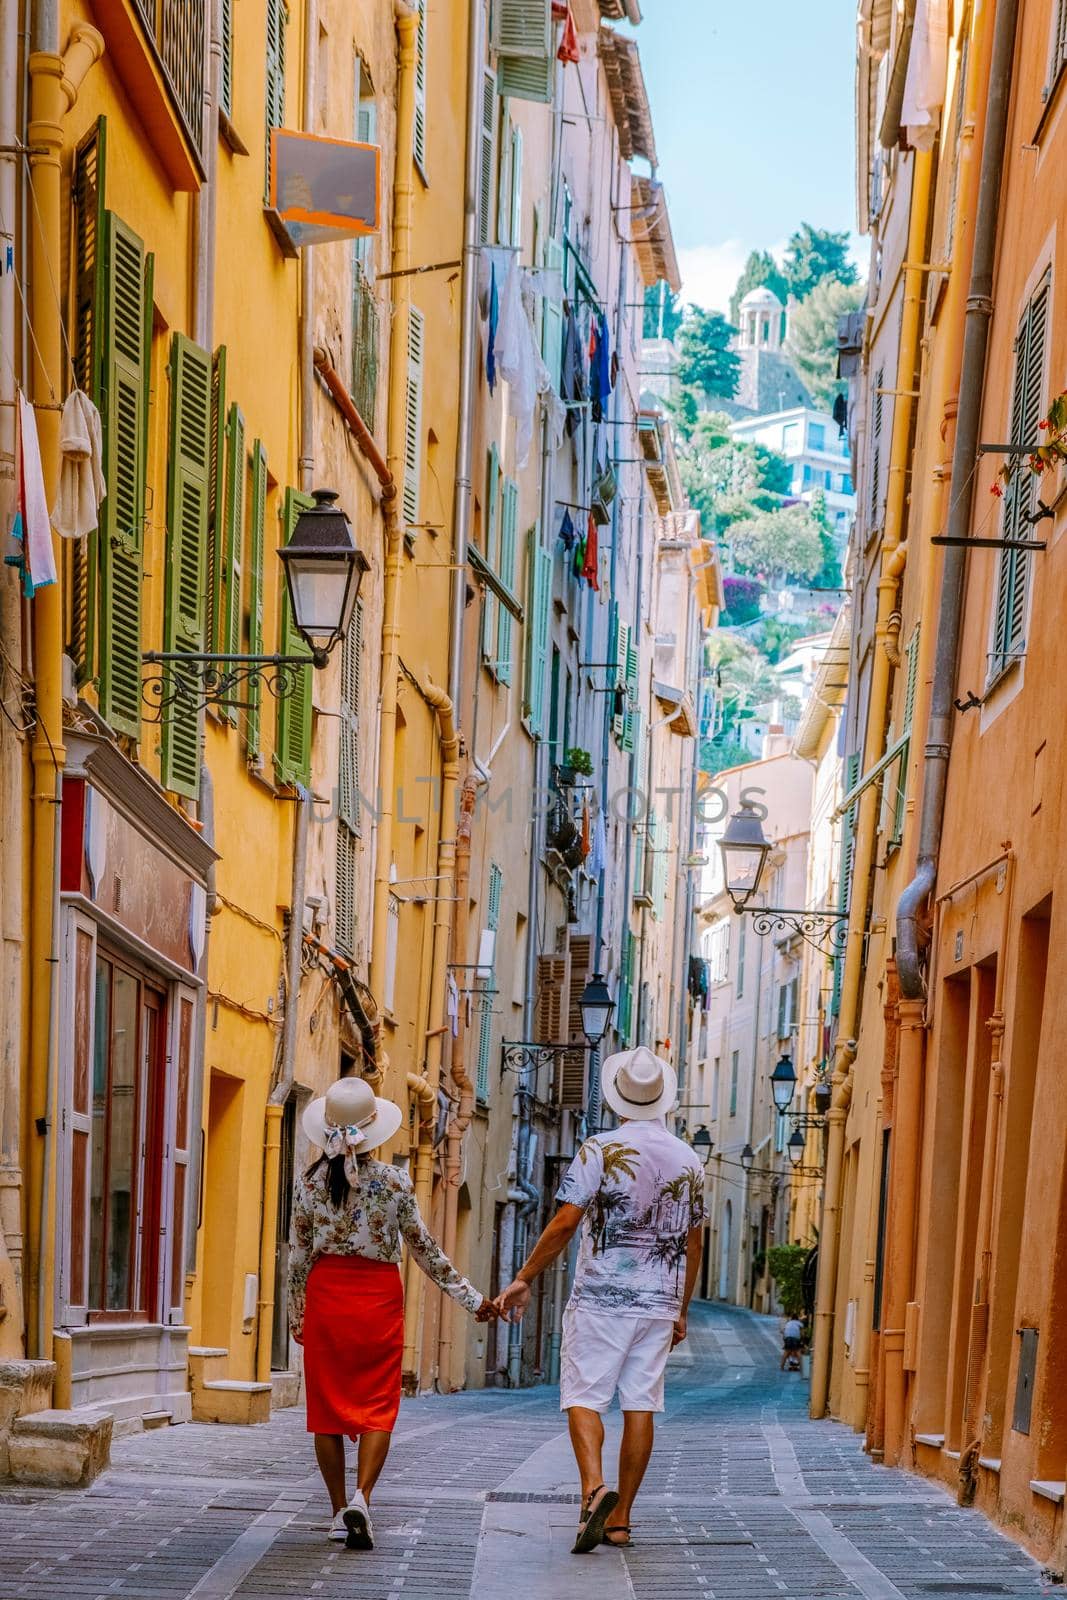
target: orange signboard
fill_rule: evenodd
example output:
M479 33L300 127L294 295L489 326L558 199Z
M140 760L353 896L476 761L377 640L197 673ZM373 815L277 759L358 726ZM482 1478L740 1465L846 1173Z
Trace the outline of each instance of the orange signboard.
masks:
M379 146L275 128L271 130L271 173L270 202L296 245L307 245L374 234L380 230L380 150Z

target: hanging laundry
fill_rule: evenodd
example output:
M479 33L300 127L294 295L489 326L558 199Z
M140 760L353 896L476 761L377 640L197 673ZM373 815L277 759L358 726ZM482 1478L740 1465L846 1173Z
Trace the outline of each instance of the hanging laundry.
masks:
M563 514L558 533L559 538L566 552L573 551L576 541L576 529L568 508L563 508Z
M590 854L592 846L591 829L591 820L588 800L584 799L582 809L581 848L583 862L587 860Z
M574 576L579 579L583 579L586 554L586 542L584 538L578 538L575 545L572 566Z
M591 848L587 864L587 870L593 877L598 878L603 874L606 863L606 831L603 809L598 809L595 819L593 828Z
M565 21L569 13L569 5L568 0L552 0L551 7L552 20L557 21Z
M447 984L447 1010L452 1036L457 1038L459 1031L459 992L457 982L454 974L449 972Z
M581 575L591 586L595 591L599 591L598 570L598 541L597 524L591 512L589 515Z
M486 360L486 373L490 394L494 394L497 374L496 341L499 323L499 298L495 268L493 265L490 274L488 332L488 340Z
M581 57L577 30L572 10L569 3L566 7L564 25L556 58L565 64L579 64Z
M591 330L589 353L590 357L590 391L592 399L592 414L595 421L602 421L605 404L613 388L609 331L606 316L600 312Z
M561 396L564 404L567 408L566 430L572 438L580 426L581 418L580 405L587 397L581 341L577 320L573 308L567 307L565 313L562 365Z
M931 151L936 140L943 106L948 43L948 0L919 0L915 9L914 26L899 120L912 147L924 151Z
M35 414L32 406L20 389L18 393L18 432L17 455L19 481L18 494L23 533L23 554L28 581L27 592L32 595L40 588L58 582Z
M69 539L84 537L99 526L99 506L107 494L102 469L102 432L99 412L87 394L75 388L66 400L61 417L60 440L61 461L58 496L52 512L52 522L58 534Z
M547 410L553 447L561 441L566 420L564 408L555 390L552 378L539 350L524 292L526 275L514 256L508 269L500 299L499 322L494 343L496 367L500 375L509 385L509 409L516 422L515 461L520 470L527 465L533 438L533 421L538 398L542 399Z

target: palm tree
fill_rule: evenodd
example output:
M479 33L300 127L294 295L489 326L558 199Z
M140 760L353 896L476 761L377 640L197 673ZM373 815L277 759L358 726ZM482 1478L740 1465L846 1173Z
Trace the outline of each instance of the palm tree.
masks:
M607 1189L601 1188L594 1198L592 1205L591 1233L592 1253L595 1255L604 1251L608 1226L613 1215L625 1207L628 1198L622 1189Z
M605 1179L621 1174L632 1180L636 1178L636 1169L633 1163L639 1159L639 1150L620 1143L607 1143L602 1148Z

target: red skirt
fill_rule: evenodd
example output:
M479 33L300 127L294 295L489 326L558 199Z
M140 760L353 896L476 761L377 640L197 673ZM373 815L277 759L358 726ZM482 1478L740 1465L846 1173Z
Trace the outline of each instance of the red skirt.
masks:
M398 1265L358 1257L322 1256L314 1262L307 1283L304 1329L304 1368L308 1432L352 1437L371 1431L393 1431L401 1397L404 1325L402 1284Z

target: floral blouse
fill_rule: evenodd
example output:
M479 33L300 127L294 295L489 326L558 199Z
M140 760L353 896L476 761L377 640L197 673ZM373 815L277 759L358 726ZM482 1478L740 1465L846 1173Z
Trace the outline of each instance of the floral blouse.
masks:
M288 1290L289 1325L294 1338L302 1339L307 1279L315 1260L322 1255L362 1257L374 1261L399 1263L402 1239L418 1266L440 1288L472 1313L480 1308L484 1296L456 1270L428 1230L420 1214L410 1178L403 1169L364 1156L358 1164L360 1182L340 1208L333 1207L329 1195L327 1165L297 1179L291 1223Z

